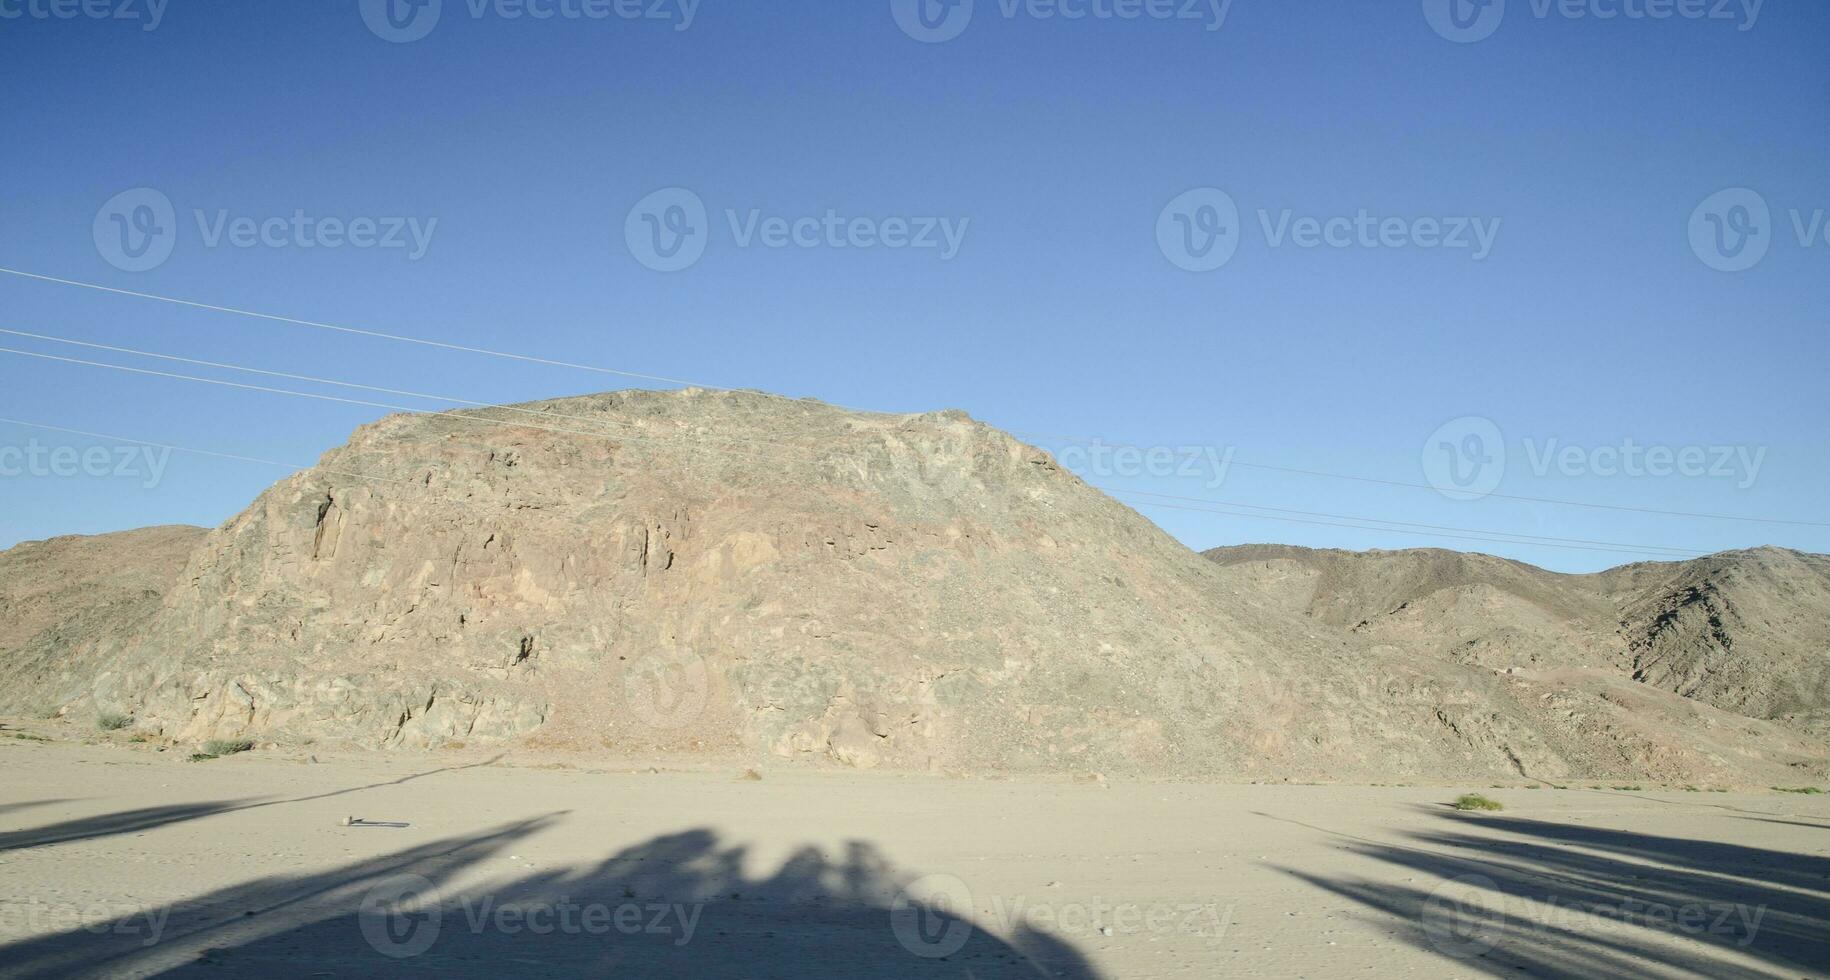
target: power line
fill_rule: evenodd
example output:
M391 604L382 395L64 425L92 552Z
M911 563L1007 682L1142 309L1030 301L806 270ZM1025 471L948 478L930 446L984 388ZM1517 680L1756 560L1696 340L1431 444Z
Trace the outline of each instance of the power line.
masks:
M0 273L29 279L194 308L367 337L635 379L721 391L738 390L727 387L535 356L412 337L200 302L0 267ZM1830 522L1807 521L1649 508L1545 497L1489 492L1486 497L1544 504L1692 519L1731 521L1781 526L1830 528ZM1436 492L1437 488L1426 484L1235 460L1228 465L1269 471ZM1088 443L1095 439L1012 432L1029 440ZM757 393L771 397L783 397L764 392Z
M1830 528L1830 522L1818 522L1754 517L1710 513L1666 510L1554 498L1489 492L1481 496L1528 502L1654 515L1806 527ZM1348 474L1247 462L1234 459L1227 463L1232 466L1422 490L1440 493L1440 489L1430 485ZM1085 443L1106 441L1075 437L1013 432L1013 434L1042 443ZM1110 445L1127 445L1122 443L1106 442Z
M590 436L599 438L653 441L652 437L632 436L506 421L473 414L429 411L387 403L256 385L147 369L0 347L0 352L72 364L163 378L339 403L383 408L436 417L452 418L475 423L510 427L531 428L563 434ZM1638 554L1650 554L1656 551L1676 551L1652 546L1644 548L1633 546L1626 548L1605 547L1610 542L1589 542L1583 539L1560 539L1580 543L1557 544L1546 541L1524 541L1492 535L1505 535L1511 532L1486 532L1478 534L1442 534L1427 532L1428 536L1449 537L1503 544L1534 544L1539 546L1588 550L1623 551ZM1339 517L1337 522L1307 521L1276 517L1266 519L1354 528L1392 533L1416 533L1393 527L1374 526L1350 521L1377 521L1371 518L1350 518L1337 515L1319 515ZM1181 507L1177 509L1201 510L1233 516L1256 517L1265 516L1208 508ZM1149 493L1142 491L1108 491L1122 493ZM1405 522L1378 521L1382 524L1400 524ZM402 392L417 397L430 397L407 392ZM292 376L309 381L308 376ZM1152 506L1177 506L1151 503Z
M1667 552L1688 557L1695 557L1705 553L1695 550L1621 542L1534 534L1490 529L1427 524L1356 515L1348 515L1264 506L1219 499L1180 496L1149 491L1093 485L1109 493L1147 496L1166 500L1217 505L1301 516L1394 525L1393 531L1400 528L1466 533L1524 539L1507 543L1528 544L1559 542L1627 548L1639 553Z
M230 363L191 358L132 348L97 343L0 327L0 333L73 346L212 368L378 393L403 396L531 416L544 420L565 420L624 428L639 428L638 424L616 419L534 409L401 389L369 385L310 375L275 371ZM750 445L773 446L790 451L800 451L805 448L764 440L746 440ZM519 424L501 420L489 420L504 426ZM415 412L421 410L382 405ZM643 440L644 436L629 436L625 438ZM210 380L179 376L186 380ZM294 393L306 397L312 397L305 393ZM606 436L610 433L589 433Z
M1369 527L1357 524L1253 514L1180 504L1149 501L1136 501L1136 506L1142 506L1211 513L1308 525L1337 527L1410 534L1419 536L1509 544L1523 544L1569 550L1649 555L1671 558L1677 556L1631 548L1602 547L1572 544L1555 544L1509 540L1487 537L1423 531L1403 531L1398 529ZM1703 553L1692 552L1685 557L1701 557Z
M211 311L255 318L307 327L467 353L478 354L556 367L561 367L635 379L717 390L734 390L729 388L658 376L631 372L597 366L369 330L216 305L49 276L0 267L0 273L48 282Z
M211 361L5 328L0 328L0 333L81 347L260 375L515 412L544 419L564 419L594 424L627 425L620 421L490 404L471 400L400 389L366 385L310 375L273 371L224 362ZM1225 506L1339 520L1393 525L1409 528L1524 539L1502 543L1527 544L1555 542L1634 548L1639 553L1667 552L1688 557L1700 554L1694 550L1476 528L1425 524L1372 517L1296 510L1207 498L1182 497L1148 491L1105 487L1089 483L1099 489L1114 493L1121 492L1201 504L1220 504ZM804 452L806 448L777 443L758 443L797 453ZM494 420L505 427L516 423ZM1379 530L1393 530L1397 528L1373 528Z

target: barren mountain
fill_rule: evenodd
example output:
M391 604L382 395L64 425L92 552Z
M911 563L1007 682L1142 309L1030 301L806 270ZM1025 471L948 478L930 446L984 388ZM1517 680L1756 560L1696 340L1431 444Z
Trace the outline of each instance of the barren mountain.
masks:
M1565 575L1490 556L1433 550L1356 553L1272 545L1246 545L1205 552L1234 578L1262 589L1287 606L1322 622L1434 657L1489 666L1528 665L1598 668L1739 714L1830 734L1830 559L1772 547L1724 553L1690 561L1637 563L1593 575Z
M200 542L151 617L62 629L55 649L0 661L6 707L131 712L139 731L183 740L243 736L404 748L502 740L591 752L696 754L731 759L783 757L963 773L1072 772L1233 778L1574 777L1730 782L1808 778L1830 772L1822 742L1561 657L1527 657L1531 630L1477 657L1434 657L1353 624L1352 601L1331 605L1327 621L1265 582L1202 558L1025 444L956 412L881 416L749 392L615 393L444 415L398 415L365 426L315 467L281 482ZM1529 625L1548 634L1578 629L1560 612ZM1494 566L1479 586L1532 576ZM1413 585L1368 590L1378 606ZM1481 597L1445 606L1472 618ZM1287 563L1265 574L1307 576Z
M206 531L193 526L154 527L94 537L69 536L22 544L0 553L0 671L15 691L83 681L70 675L66 652L98 637L141 634Z

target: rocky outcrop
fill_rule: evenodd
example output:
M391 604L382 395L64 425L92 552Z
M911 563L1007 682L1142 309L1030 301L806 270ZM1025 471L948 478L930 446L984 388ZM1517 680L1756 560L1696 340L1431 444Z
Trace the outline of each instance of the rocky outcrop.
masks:
M1564 575L1493 557L1432 550L1354 553L1250 544L1207 552L1230 576L1323 623L1411 650L1418 656L1500 667L1591 669L1757 719L1776 721L1807 732L1830 735L1830 559L1773 547L1729 552L1689 561L1637 563L1592 575Z
M1423 657L1382 631L1315 621L1293 603L1188 550L1145 519L1061 469L1049 455L956 412L879 416L749 392L614 393L436 416L393 416L364 427L312 469L284 480L198 543L150 616L90 636L68 672L26 678L24 700L54 695L67 706L130 712L141 729L173 736L335 741L376 748L433 748L454 742L511 742L584 752L667 753L958 773L1046 772L1252 779L1642 776L1655 772L1719 781L1826 765L1823 745L1626 681L1629 692L1666 700L1649 706L1562 670L1561 658ZM1699 733L1738 727L1750 733L1725 740Z

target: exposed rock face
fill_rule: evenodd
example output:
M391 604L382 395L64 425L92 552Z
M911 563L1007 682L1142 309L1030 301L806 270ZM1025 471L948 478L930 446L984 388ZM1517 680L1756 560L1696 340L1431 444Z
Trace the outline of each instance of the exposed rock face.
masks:
M1353 553L1264 544L1210 550L1205 555L1288 605L1320 621L1430 656L1486 666L1590 667L1740 714L1830 735L1830 559L1776 548L1729 552L1691 561L1637 563L1593 575L1563 575L1488 556L1429 550Z
M1787 721L1830 736L1830 560L1773 547L1721 554L1678 564L1639 564L1612 570L1598 577L1618 605L1634 679L1752 717Z
M389 748L504 739L589 751L698 753L732 758L776 755L856 766L970 772L1048 771L1251 778L1625 777L1724 781L1826 766L1822 744L1630 681L1561 673L1562 657L1525 658L1532 671L1507 673L1511 655L1423 656L1376 630L1355 630L1346 604L1318 623L1285 593L1197 555L1028 446L957 413L876 416L752 393L616 393L433 417L396 415L364 427L316 466L277 485L200 543L150 619L99 631L64 656L69 672L19 695L135 714L136 725L180 737L305 737ZM1574 629L1555 616L1534 628Z

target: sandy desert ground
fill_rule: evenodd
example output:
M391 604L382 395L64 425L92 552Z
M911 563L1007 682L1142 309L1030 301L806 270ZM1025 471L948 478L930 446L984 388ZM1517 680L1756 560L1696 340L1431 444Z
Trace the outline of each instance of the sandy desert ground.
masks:
M978 780L787 769L759 773L460 753L324 756L260 752L196 763L148 747L15 738L9 726L0 754L0 967L6 977L85 976L1199 977L1234 976L1822 976L1830 966L1830 803L1820 796L1644 787L1341 786ZM1461 814L1444 803L1473 789L1504 803L1501 813Z

